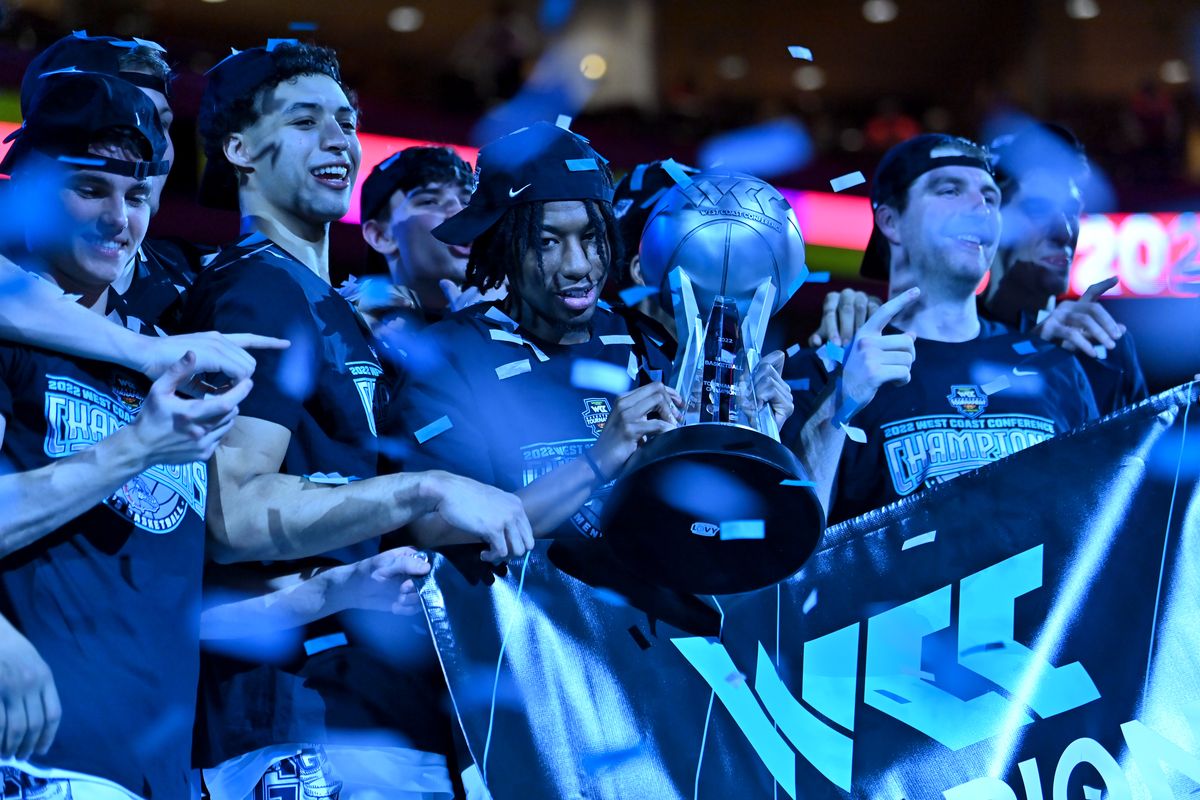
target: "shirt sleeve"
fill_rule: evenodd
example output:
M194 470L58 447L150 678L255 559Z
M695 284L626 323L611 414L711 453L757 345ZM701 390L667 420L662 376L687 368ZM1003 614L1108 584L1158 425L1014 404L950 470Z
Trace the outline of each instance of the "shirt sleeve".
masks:
M283 272L249 263L231 265L214 274L205 274L193 289L184 321L185 329L191 331L215 330L224 333L248 333L287 339L292 343L286 350L258 349L252 352L256 361L253 390L239 405L241 415L273 422L294 432L298 426L304 402L315 383L319 349L322 342L309 302L302 289Z
M454 355L454 347L447 337L438 337L428 332L422 335L445 354L436 363L408 374L392 400L383 434L388 440L382 449L391 453L400 453L405 471L443 470L468 477L490 485L496 485L496 472L484 432L477 421L480 412L475 403L476 395L465 372ZM394 463L389 465L398 469L400 464Z

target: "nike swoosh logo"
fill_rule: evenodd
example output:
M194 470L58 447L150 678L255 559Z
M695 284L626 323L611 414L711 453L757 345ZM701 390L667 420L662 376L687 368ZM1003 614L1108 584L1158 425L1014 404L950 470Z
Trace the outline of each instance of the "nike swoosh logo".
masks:
M529 183L519 189L514 190L510 188L508 191L508 194L511 199L515 197L528 188L533 184Z
M1018 368L1014 367L1012 371L1014 375L1019 376L1032 376L1038 374L1037 370L1022 370Z

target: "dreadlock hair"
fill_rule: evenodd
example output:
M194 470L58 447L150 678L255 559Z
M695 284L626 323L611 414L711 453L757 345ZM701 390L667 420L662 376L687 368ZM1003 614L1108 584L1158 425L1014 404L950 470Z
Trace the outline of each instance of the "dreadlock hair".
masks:
M510 207L499 220L476 239L472 245L464 283L468 286L476 286L482 291L502 286L507 277L511 292L526 254L531 249L537 254L538 266L542 266L542 253L539 240L544 218L544 202L530 202ZM590 226L597 233L600 258L606 264L609 280L623 281L626 268L618 224L609 201L583 200Z
M331 48L297 42L278 44L273 51L274 69L269 77L251 91L220 108L202 108L198 121L199 132L203 140L207 159L223 159L223 144L229 135L243 131L255 122L262 113L261 103L265 95L281 83L307 75L325 75L334 80L344 92L353 107L357 110L357 96L342 80L339 63L335 53Z

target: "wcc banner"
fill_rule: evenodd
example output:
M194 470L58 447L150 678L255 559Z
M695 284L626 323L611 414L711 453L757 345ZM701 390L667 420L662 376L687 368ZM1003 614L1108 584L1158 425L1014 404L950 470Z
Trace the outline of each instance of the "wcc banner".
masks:
M421 592L468 748L495 800L514 798L931 798L1009 800L1193 797L1200 788L1200 434L1197 386L1189 384L904 501L831 528L803 570L776 586L739 596L685 596L657 588L613 561L602 541L545 543L490 584L440 556Z

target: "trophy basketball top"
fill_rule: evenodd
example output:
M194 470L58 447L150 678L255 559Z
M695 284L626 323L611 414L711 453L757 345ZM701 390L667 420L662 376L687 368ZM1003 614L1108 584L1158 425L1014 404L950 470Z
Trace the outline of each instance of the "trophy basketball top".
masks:
M710 168L669 189L653 208L643 230L639 253L646 285L661 289L660 297L664 307L671 311L669 273L680 266L691 280L699 308L707 310L717 296L731 297L737 302L740 315L745 316L757 288L768 280L776 286L775 299L769 313L777 313L792 295L806 273L804 241L793 210L779 191L769 184L748 174Z

